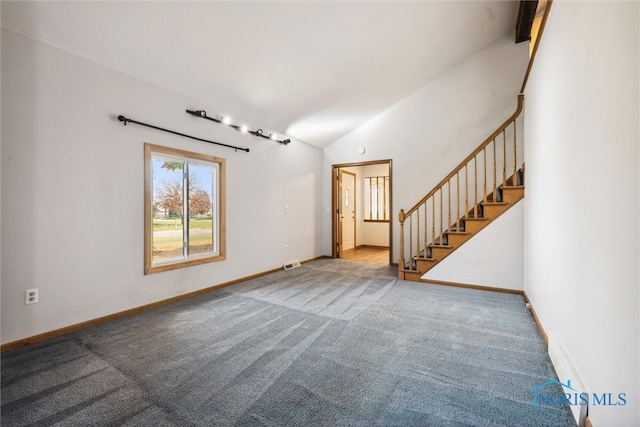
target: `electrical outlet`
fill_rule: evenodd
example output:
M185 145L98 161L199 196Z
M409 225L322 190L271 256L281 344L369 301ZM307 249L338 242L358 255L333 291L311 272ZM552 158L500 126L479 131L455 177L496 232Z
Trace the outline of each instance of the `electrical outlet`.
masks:
M287 253L288 253L289 248L288 245L285 244L284 247L284 252Z
M38 293L39 293L37 288L35 289L30 289L26 290L25 300L25 304L34 304L39 302L39 297Z

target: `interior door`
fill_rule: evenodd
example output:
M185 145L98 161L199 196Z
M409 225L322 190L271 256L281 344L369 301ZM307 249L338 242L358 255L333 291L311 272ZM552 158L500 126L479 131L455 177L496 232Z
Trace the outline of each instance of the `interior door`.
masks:
M343 251L349 250L355 248L356 203L355 186L356 174L349 172L340 170L339 175L340 202L339 205L339 252L341 257Z

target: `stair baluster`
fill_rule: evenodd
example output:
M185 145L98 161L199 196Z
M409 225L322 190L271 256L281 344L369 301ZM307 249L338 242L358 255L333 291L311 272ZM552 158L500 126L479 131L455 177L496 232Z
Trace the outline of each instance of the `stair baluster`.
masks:
M464 215L468 215L469 211L468 200L468 165L466 164L464 165L465 173L465 206Z
M404 231L405 212L402 208L399 213L399 230L400 240L399 249L400 257L399 261L398 270L400 271L405 268L404 249L404 242L405 240Z
M507 178L506 173L507 158L506 149L506 134L505 130L502 131L503 139L503 187L506 187L506 182Z
M497 179L496 170L496 142L494 137L493 142L493 202L497 201L497 190L496 177Z
M478 219L478 204L477 183L477 156L474 156L473 160L474 162L474 217Z
M431 199L432 203L432 237L431 244L434 244L435 242L435 217L436 219L435 212L435 199L432 195Z
M426 257L426 252L428 244L428 221L427 223L428 216L427 203L425 200L424 207L424 238L423 257Z
M487 203L487 169L486 148L487 147L483 148L483 172L484 176L483 189L483 202Z
M457 171L456 176L457 186L456 184L457 191L456 208L457 212L456 227L456 231L460 232L460 188L459 171L458 173Z
M439 220L440 218L439 237L439 244L442 245L443 241L443 194L442 187L439 188L440 196L440 202L439 206L440 208L440 213Z
M416 236L417 236L416 241L416 256L420 256L420 211L418 208L416 211L416 225L417 229Z
M512 185L515 186L517 185L517 151L516 130L516 123L514 120L513 124L514 128L513 135L513 146L514 154L513 170L512 181Z

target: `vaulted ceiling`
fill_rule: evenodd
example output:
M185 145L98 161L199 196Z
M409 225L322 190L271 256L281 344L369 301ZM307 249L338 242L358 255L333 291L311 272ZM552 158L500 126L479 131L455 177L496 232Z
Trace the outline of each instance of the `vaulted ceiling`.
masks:
M513 37L518 5L515 1L321 2L298 1L288 2L210 2L160 1L146 2L90 1L84 2L2 1L2 26L8 29L185 96L207 106L208 115L223 114L234 117L234 122L273 131L322 147L328 145L366 122L470 56L503 36Z

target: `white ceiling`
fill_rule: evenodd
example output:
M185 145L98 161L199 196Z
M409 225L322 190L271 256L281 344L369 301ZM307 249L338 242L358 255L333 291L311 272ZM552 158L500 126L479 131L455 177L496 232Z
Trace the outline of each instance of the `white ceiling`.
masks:
M500 38L514 32L517 10L516 1L322 2L295 1L291 2L190 2L180 1L110 2L84 2L2 1L2 23L3 27L188 97L207 106L208 115L229 114L235 122L278 132L323 148L379 114L465 59Z

